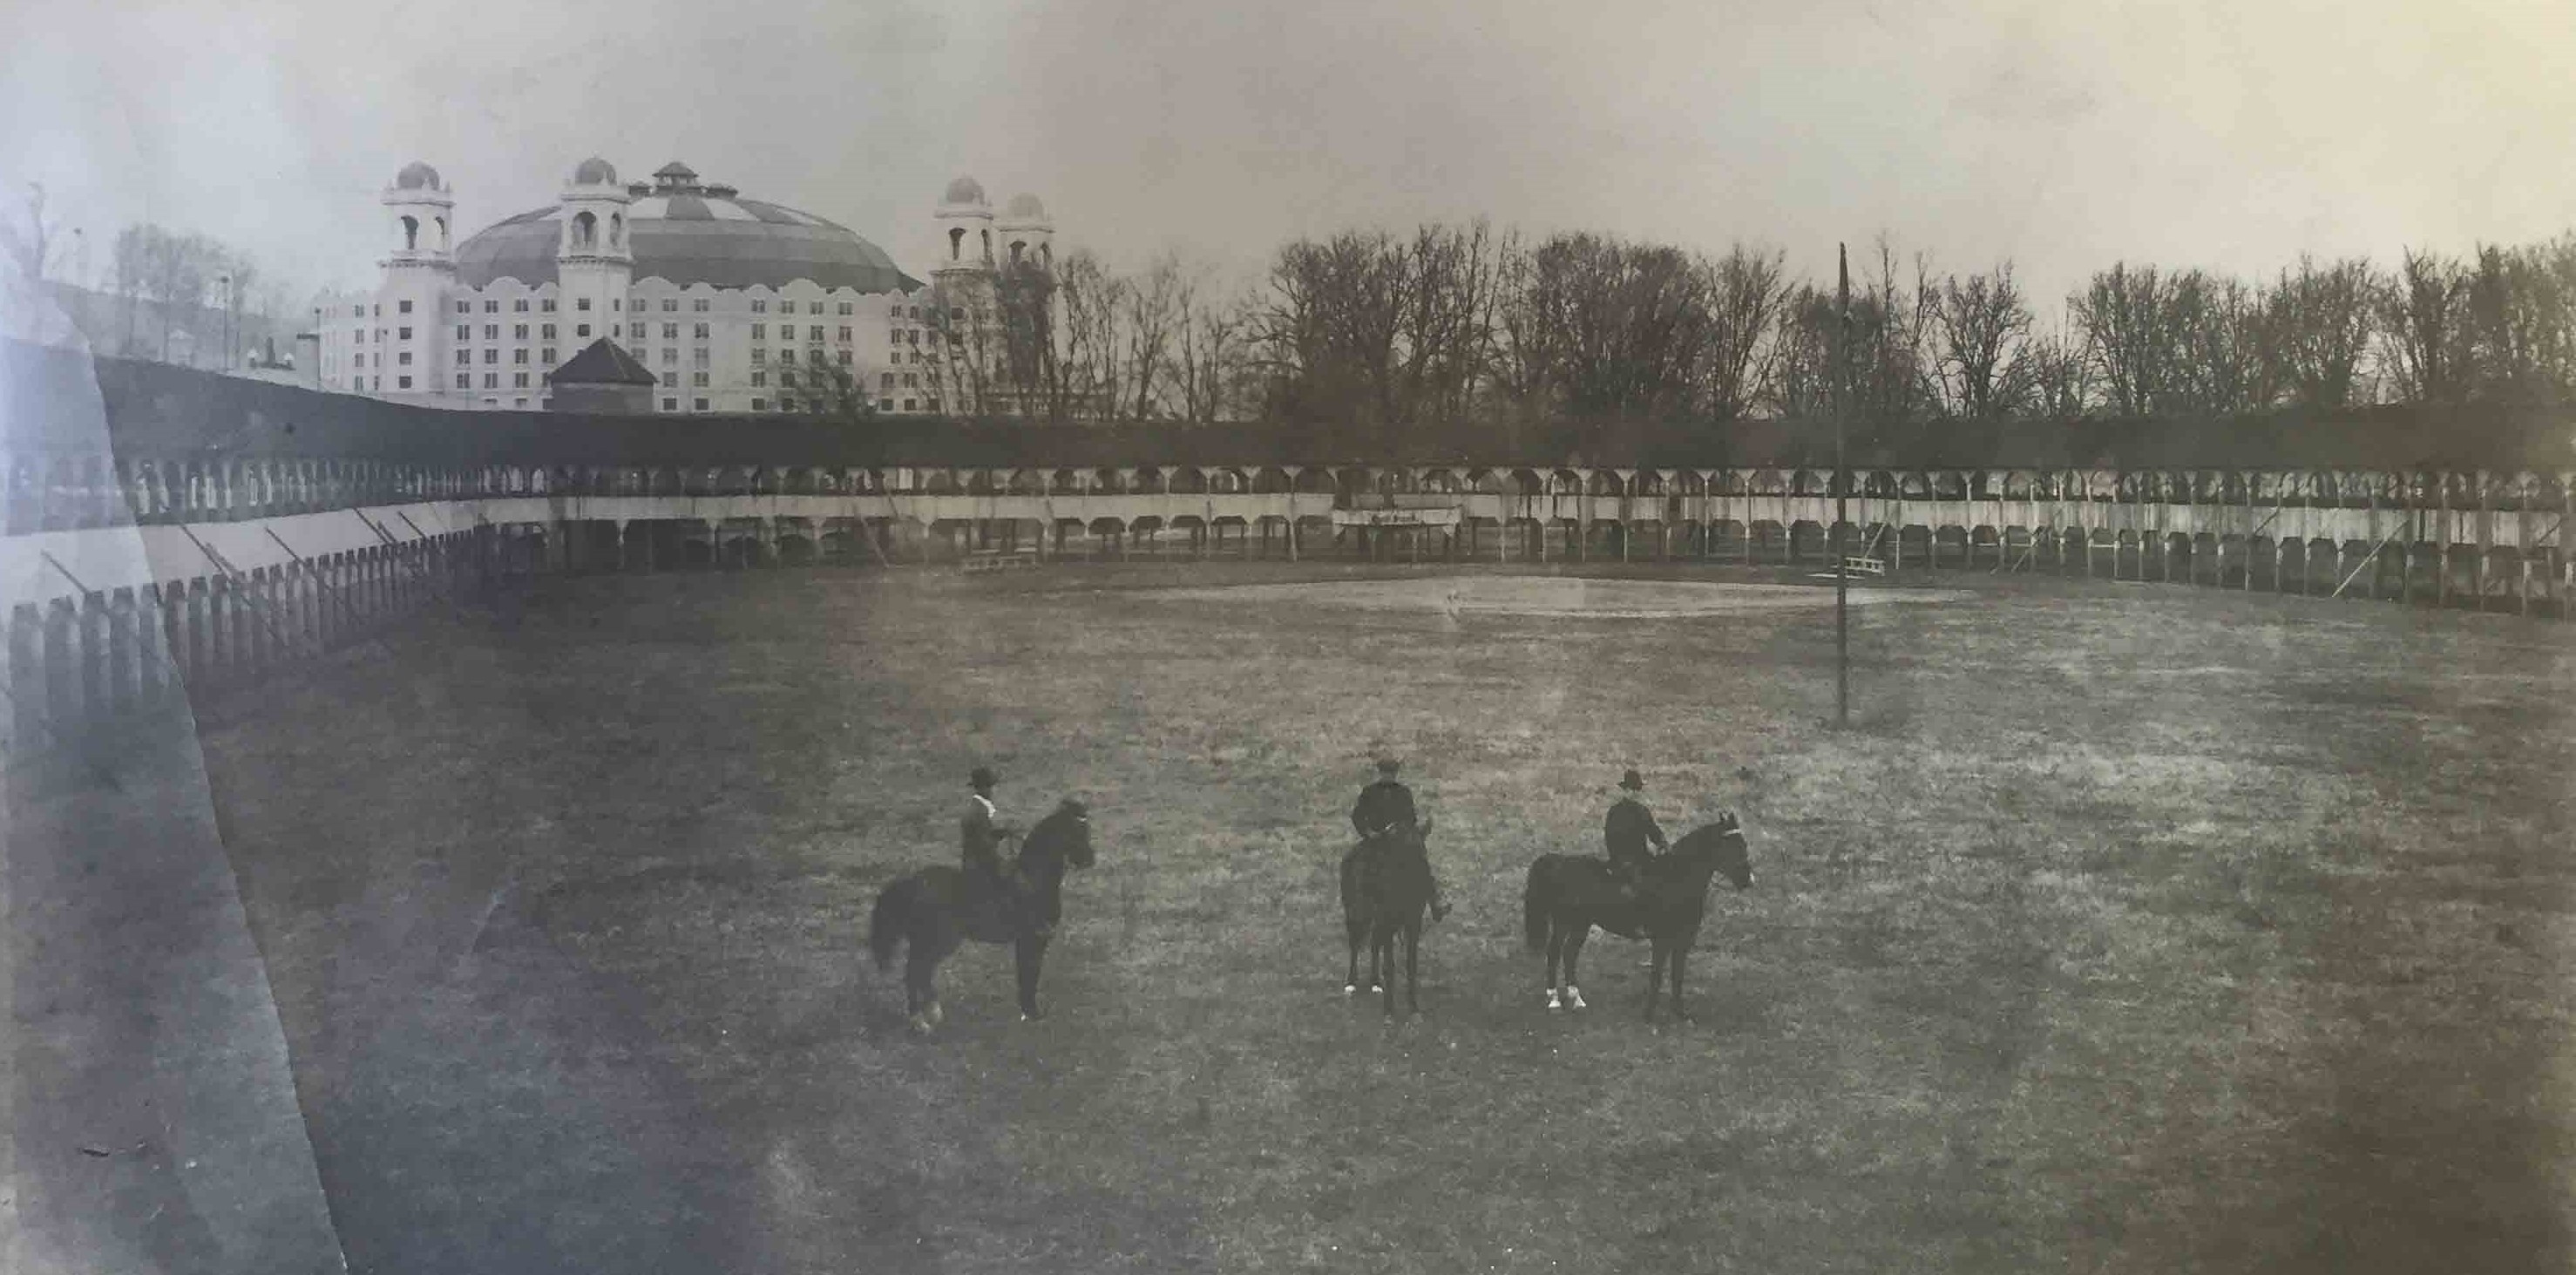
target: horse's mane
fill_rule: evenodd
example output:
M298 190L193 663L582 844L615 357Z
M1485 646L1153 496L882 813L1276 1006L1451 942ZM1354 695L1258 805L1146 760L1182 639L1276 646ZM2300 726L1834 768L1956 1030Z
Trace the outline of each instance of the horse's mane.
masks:
M1713 852L1720 841L1727 836L1740 834L1742 830L1741 822L1722 813L1719 817L1690 831L1674 841L1664 858L1668 859Z
M1024 863L1031 855L1039 853L1060 853L1056 847L1066 836L1068 826L1087 817L1087 807L1077 799L1066 798L1051 812L1039 820L1022 840L1016 857Z

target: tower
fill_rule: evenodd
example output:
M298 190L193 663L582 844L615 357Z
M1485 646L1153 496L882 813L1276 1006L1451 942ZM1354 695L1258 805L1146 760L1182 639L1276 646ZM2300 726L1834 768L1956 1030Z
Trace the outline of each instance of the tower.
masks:
M437 394L447 367L447 299L454 286L456 269L452 248L453 195L432 166L416 161L405 166L380 198L388 212L393 248L381 264L383 272L365 346L366 366L351 370L366 377L363 389L393 397Z
M934 277L955 273L990 271L995 262L994 241L994 216L981 185L972 177L962 176L950 182L934 216L939 230L939 249L933 269Z
M1052 223L1041 201L1032 194L1023 193L1012 198L994 225L998 247L995 257L996 265L1015 265L1025 262L1046 270L1052 270Z
M633 196L619 181L614 167L595 156L577 166L562 193L556 276L562 305L572 326L573 347L585 346L594 335L619 336L633 266L628 212Z

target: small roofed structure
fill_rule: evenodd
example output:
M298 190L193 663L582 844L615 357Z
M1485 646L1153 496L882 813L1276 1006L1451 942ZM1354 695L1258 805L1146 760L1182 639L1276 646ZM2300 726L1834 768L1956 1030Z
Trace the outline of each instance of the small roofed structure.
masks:
M600 338L556 369L551 378L551 407L554 411L623 414L649 414L657 378L640 362L608 338Z

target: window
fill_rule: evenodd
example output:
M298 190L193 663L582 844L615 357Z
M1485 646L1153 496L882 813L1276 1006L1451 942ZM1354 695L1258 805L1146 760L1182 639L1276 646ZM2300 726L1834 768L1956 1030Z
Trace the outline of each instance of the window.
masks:
M366 333L364 328L354 330L353 339L356 343L364 344L366 338Z
M695 323L693 327L693 338L699 340L706 340L709 336L709 325L705 323Z
M692 300L692 311L701 313L708 312L710 307L708 299L698 298Z
M405 390L412 388L412 378L408 376L400 376L398 379L398 388Z
M580 312L589 312L592 308L592 299L588 297L577 298L576 305L576 310Z
M576 335L577 339L588 339L591 335L591 325L587 324L581 324L576 326Z
M895 400L891 398L886 398L881 400L880 405L880 410L890 412L895 410Z
M523 323L513 325L513 338L523 341L529 338L529 325Z
M518 365L525 365L528 361L528 351L524 346L512 350L512 363Z
M460 300L455 303L455 311L459 314L470 314L472 311L472 304L470 301Z
M517 408L523 408L527 406L527 401L525 397L515 397L513 400L513 406Z
M485 340L499 340L499 326L495 324L488 324L484 326L483 333Z
M483 312L487 314L493 314L498 312L498 304L497 300L485 300L483 304Z
M642 340L646 335L646 325L642 323L629 324L631 339Z
M399 353L398 358L398 365L403 366L407 366L411 365L412 359L412 352L406 350Z
M514 373L513 387L523 389L529 387L529 374L525 372Z
M755 341L766 340L766 325L761 323L755 323L751 325L750 336Z
M398 313L407 314L412 312L413 304L411 300L403 300L398 303Z
M779 385L784 388L794 388L797 384L796 373L791 369L782 368L779 375Z
M931 397L924 400L924 409L931 412L936 412L940 410L940 400L935 397Z
M754 347L750 352L751 361L755 366L766 362L766 349Z
M808 349L807 354L807 362L818 366L824 362L824 352L819 349Z
M661 309L665 312L677 312L678 307L676 298L664 298L661 302Z
M908 344L918 345L921 332L919 329L906 329L906 340Z
M459 365L469 365L471 361L471 350L461 348L455 351L455 362Z
M540 334L543 340L554 340L557 335L557 325L549 323L541 325Z
M497 374L488 372L483 375L483 389L498 389L498 381Z
M675 323L664 323L661 334L664 339L677 339L679 332L679 325Z
M905 398L902 404L903 410L908 411L916 410L916 400L912 398Z
M709 373L702 371L692 373L692 386L702 388L709 386Z
M904 343L902 330L898 329L889 329L890 344L896 345L900 345Z
M622 298L612 299L611 306L612 311L618 311L622 310L623 302Z
M544 348L541 352L540 361L550 367L558 362L556 348Z
M499 351L497 347L489 347L483 351L483 363L492 364L498 361Z
M540 307L542 312L553 313L557 311L557 301L551 297L541 300Z
M852 365L852 352L846 349L837 352L838 363L843 366L848 366Z
M676 411L678 399L671 397L666 397L661 400L662 411Z
M666 388L676 388L677 384L676 373L664 373L661 377L661 385Z
M472 325L468 324L456 325L456 339L462 341L471 339Z
M903 378L903 383L905 388L918 388L918 379L916 375L912 374L905 374Z
M750 384L754 387L765 387L767 375L765 371L756 370L750 373Z
M950 313L950 318L954 321L958 321L962 322L966 317L965 310L961 307L952 307Z
M750 400L750 409L755 412L765 410L767 405L765 398L756 396Z
M398 329L399 339L407 341L412 340L412 329L408 326L403 326Z
M881 374L881 387L886 390L892 390L896 384L896 374L889 372Z
M920 308L916 305L909 308L908 317L916 321L921 318Z
M838 328L837 340L845 343L852 340L853 329L849 326L843 325Z
M808 340L814 342L821 342L825 339L824 334L824 328L820 325L811 325L808 330Z
M820 315L824 313L823 303L818 301L809 302L809 313L815 315Z
M525 313L529 311L529 304L527 299L522 298L513 301L513 311L517 313Z
M661 351L661 361L667 364L675 364L678 360L678 351L674 348L665 347Z
M702 397L693 399L693 405L695 410L702 411L708 410L709 404L709 400L705 398Z
M766 313L767 303L765 299L755 299L750 302L750 311L755 314Z
M470 373L458 373L455 378L455 389L466 390L471 388L471 382L472 378Z

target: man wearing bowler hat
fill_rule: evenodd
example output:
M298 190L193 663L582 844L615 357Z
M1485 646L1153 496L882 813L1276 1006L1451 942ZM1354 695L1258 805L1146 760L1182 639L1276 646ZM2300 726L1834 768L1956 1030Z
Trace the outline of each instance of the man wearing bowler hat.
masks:
M1605 846L1615 882L1632 905L1637 901L1645 873L1654 853L1668 848L1665 834L1639 798L1644 786L1638 770L1629 767L1619 782L1620 795L1610 809L1604 823Z

